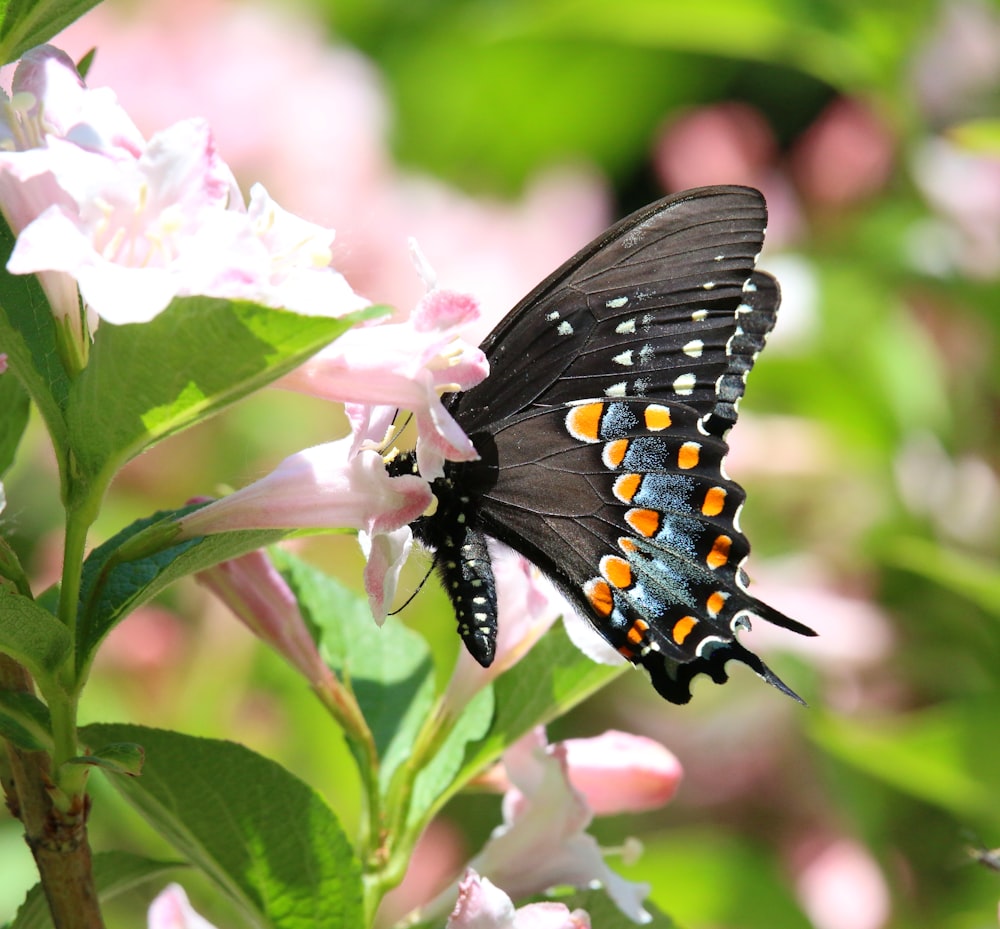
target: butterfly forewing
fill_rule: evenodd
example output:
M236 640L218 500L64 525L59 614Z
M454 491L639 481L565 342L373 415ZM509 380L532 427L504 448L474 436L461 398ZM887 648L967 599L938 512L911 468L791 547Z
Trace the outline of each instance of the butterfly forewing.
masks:
M620 222L549 277L511 311L482 344L494 374L479 386L455 397L451 410L469 433L532 406L569 402L583 398L611 396L662 396L677 390L693 405L704 404L706 413L715 400L715 383L727 368L726 344L732 333L732 319L763 242L766 211L760 194L747 188L721 187L691 191L649 206Z

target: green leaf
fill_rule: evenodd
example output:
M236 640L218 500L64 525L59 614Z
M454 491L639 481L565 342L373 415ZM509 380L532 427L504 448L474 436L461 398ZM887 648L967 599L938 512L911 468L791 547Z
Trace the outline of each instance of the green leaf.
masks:
M24 570L16 553L5 539L0 538L0 585L25 596L31 596L31 587L29 578ZM1 513L5 502L4 498L3 485L0 483L0 511Z
M69 393L69 380L60 360L55 324L51 310L36 277L32 275L13 275L5 271L14 243L14 237L4 219L0 215L0 344L8 358L8 373L2 377L7 378L13 372L34 402L44 420L58 457L64 458L69 445L64 413Z
M89 743L138 742L146 749L146 763L141 778L110 776L109 780L155 829L206 874L258 924L281 929L312 929L317 926L362 926L360 866L335 816L315 791L275 763L233 743L126 725L95 725L84 728L83 736Z
M482 739L489 730L495 711L495 700L492 686L487 686L472 697L462 714L454 723L446 738L428 764L418 772L415 782L407 819L407 827L421 828L465 782L456 783L457 776L464 768L465 757L470 744Z
M114 773L131 776L137 776L141 774L145 756L142 746L135 743L113 743L104 747L95 752L71 759L65 763L72 764L99 767Z
M656 918L663 918L656 906L667 907L680 926L737 926L741 929L809 929L814 925L802 913L787 879L787 871L775 858L775 850L763 842L759 834L749 837L732 831L716 821L704 827L686 826L674 819L660 833L649 833L644 836L644 852L637 862L626 867L615 862L611 865L628 880L649 883L653 891L643 906ZM721 886L726 888L726 893L718 893Z
M24 665L36 680L50 679L70 652L71 644L69 632L58 619L31 599L13 592L8 587L0 587L0 650Z
M100 900L105 902L124 892L131 890L153 879L186 866L183 862L171 861L157 861L122 851L106 851L93 854L93 873L95 886ZM51 917L45 896L39 883L30 890L9 929L52 929Z
M108 479L118 467L147 447L214 414L293 369L360 320L383 313L378 307L338 318L300 315L244 302L201 297L176 298L166 310L148 323L123 325L102 324L97 330L87 367L72 383L67 418L74 455L81 474L100 483Z
M956 550L950 550L930 541L914 537L895 538L881 556L889 563L926 578L976 604L987 613L1000 619L1000 568L995 561L989 560Z
M5 6L0 32L0 63L6 64L16 59L32 48L46 42L97 4L100 0L10 0Z
M77 672L84 674L100 642L119 621L177 579L270 544L293 533L277 530L245 531L221 533L189 540L163 549L150 556L132 561L118 562L115 557L122 545L158 522L170 520L195 508L190 507L172 512L160 512L130 525L93 551L84 563L78 623Z
M271 557L298 599L302 615L312 630L324 661L353 692L373 736L380 761L380 782L384 789L398 766L408 756L420 729L426 720L434 695L434 671L427 644L420 635L408 629L395 617L388 617L381 628L375 624L366 599L320 571L280 549L272 549Z
M27 423L30 410L30 397L12 372L0 374L0 442L0 478L7 471L13 462Z
M979 154L992 155L1000 154L1000 119L993 117L970 120L958 125L949 130L948 135L959 145L971 152Z
M983 734L995 728L995 702L988 699L979 702L967 701L964 705L916 712L906 717L877 722L842 719L829 715L816 717L810 729L811 736L830 754L903 792L950 811L961 818L990 818L998 822L994 791L988 786L1000 780L1000 760L992 742L984 742Z
M44 703L32 694L25 692L0 690L0 737L8 740L28 751L52 751L51 722L48 710Z
M494 682L495 715L486 734L470 746L460 773L454 780L449 796L501 755L504 750L537 725L547 723L563 714L625 671L629 666L610 666L597 663L584 655L573 645L560 621L536 643L524 658Z

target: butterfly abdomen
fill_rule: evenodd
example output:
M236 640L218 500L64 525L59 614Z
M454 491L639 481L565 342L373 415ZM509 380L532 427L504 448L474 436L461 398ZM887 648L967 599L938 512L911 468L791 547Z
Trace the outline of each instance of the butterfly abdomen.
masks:
M475 506L472 497L456 488L452 475L477 470L474 464L448 462L444 476L432 483L438 505L435 512L413 523L413 535L426 547L434 551L434 564L455 611L459 634L472 657L483 667L489 667L494 660L497 631L497 596L494 575L485 535L477 528ZM413 455L402 455L390 465L390 473L401 474L413 471Z

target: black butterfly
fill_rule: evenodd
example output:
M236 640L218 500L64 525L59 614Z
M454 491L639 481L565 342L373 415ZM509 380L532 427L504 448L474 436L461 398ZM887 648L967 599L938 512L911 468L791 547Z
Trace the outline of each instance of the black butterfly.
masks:
M816 633L748 595L742 564L750 548L737 523L745 492L724 473L725 435L736 419L747 375L774 324L779 301L777 282L754 268L765 233L766 209L762 195L748 187L720 186L687 191L649 205L613 226L539 285L506 316L482 344L492 372L480 385L449 397L445 405L474 442L480 461L446 464L444 477L434 482L437 510L413 523L414 536L431 549L457 615L460 633L470 653L485 667L493 661L498 603L486 538L490 536L520 552L545 572L612 646L648 672L657 691L675 704L689 701L691 679L700 672L723 684L727 659L741 660L779 690L799 698L735 637L755 616L808 636ZM413 454L402 454L388 465L393 475L415 470Z

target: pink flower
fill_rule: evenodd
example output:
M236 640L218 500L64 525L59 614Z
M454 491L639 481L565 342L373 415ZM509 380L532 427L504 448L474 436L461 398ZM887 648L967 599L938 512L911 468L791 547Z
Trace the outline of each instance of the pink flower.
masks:
M8 362L7 353L0 353L0 374L6 373Z
M241 557L220 563L196 575L196 579L218 596L256 636L279 652L318 689L330 686L331 673L320 657L303 619L295 596L264 550L257 550Z
M417 429L417 459L421 476L430 481L442 475L444 459L463 461L478 458L474 446L441 402L440 394L468 389L484 379L489 368L481 351L461 338L463 329L478 318L478 305L473 297L453 291L433 289L420 301L408 321L355 327L276 384L333 401L363 405L351 412L364 436L376 432L376 423L387 424L398 407L414 413Z
M659 808L672 799L679 785L683 772L679 761L674 754L653 739L615 730L609 730L597 737L565 740L561 744L565 747L567 771L571 785L584 796L594 815L612 815L624 812L637 812Z
M683 773L679 760L674 754L653 739L616 730L609 730L596 737L565 740L558 744L565 750L568 779L573 788L581 794L594 815L614 815L626 812L639 812L659 808L671 800L678 789ZM499 791L515 790L502 762L476 782Z
M432 496L426 481L411 476L389 477L378 453L368 450L349 456L350 438L304 450L286 458L267 476L178 520L184 538L225 531L250 529L345 528L361 529L371 534L390 532L415 520L430 504Z
M589 916L584 910L571 911L563 904L547 902L531 904L516 909L508 896L486 878L482 878L470 867L460 883L456 905L447 922L446 929L590 929L591 924Z
M398 573L411 544L410 524L426 510L434 497L427 482L416 476L389 477L380 454L368 449L352 453L353 440L349 438L308 449L286 458L271 474L178 520L180 539L239 529L351 528L360 530L359 537L369 559L365 574L365 584L377 622L385 618L384 603L392 598Z
M329 266L333 233L280 212L260 187L254 190L248 213L229 167L220 159L206 122L186 119L144 141L108 90L87 90L66 55L49 46L30 52L14 74L11 105L0 136L6 136L7 151L0 153L0 199L18 239L7 268L14 274L38 273L56 314L70 318L77 312L76 284L87 308L113 323L149 321L176 296L203 295L247 299L306 312L334 315L366 305Z
M584 888L596 882L602 885L621 911L635 922L648 922L651 918L641 905L649 890L647 885L628 882L613 872L607 865L596 841L584 831L593 818L585 798L572 784L565 745L546 745L544 730L538 728L504 753L504 762L514 787L503 798L503 824L495 829L483 851L470 862L470 867L485 875L513 898L521 898L561 884Z
M178 884L170 884L156 898L150 906L148 914L148 929L215 929L215 927L193 910L183 889Z
M802 869L796 881L799 899L813 926L819 929L880 929L889 922L891 915L891 900L887 882L878 864L865 847L853 840L842 838L829 844Z

